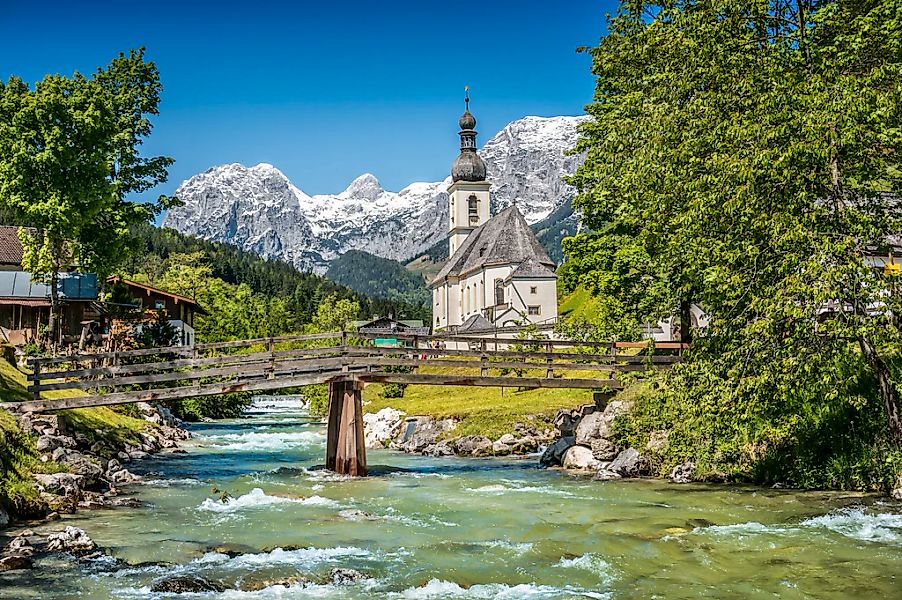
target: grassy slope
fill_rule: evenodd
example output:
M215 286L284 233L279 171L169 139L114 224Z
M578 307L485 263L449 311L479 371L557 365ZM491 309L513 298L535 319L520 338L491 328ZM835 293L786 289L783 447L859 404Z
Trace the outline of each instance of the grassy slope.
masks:
M396 408L410 415L428 415L440 418L453 417L461 421L453 433L454 437L473 434L487 436L494 440L506 433L513 431L513 425L518 422L527 423L540 429L548 425L559 408L573 408L593 401L591 390L551 389L542 389L518 391L514 388L486 388L466 386L408 386L403 397L385 399L380 396L383 385L371 384L364 389L365 412L375 412L386 407ZM422 367L420 373L472 374L472 369L456 368L437 368ZM535 416L535 420L528 420L530 416ZM577 371L570 376L579 376ZM587 372L581 376L590 376Z
M39 513L41 504L32 483L32 472L57 472L65 469L53 462L43 463L34 447L34 439L22 432L15 417L7 411L0 409L0 503L16 514L26 516ZM138 443L138 433L149 425L143 420L131 417L106 407L59 411L73 432L81 432L93 440L104 438L117 445L124 443ZM0 403L32 399L26 389L26 375L4 359L0 358ZM82 395L79 390L54 390L43 393L46 398L61 398Z

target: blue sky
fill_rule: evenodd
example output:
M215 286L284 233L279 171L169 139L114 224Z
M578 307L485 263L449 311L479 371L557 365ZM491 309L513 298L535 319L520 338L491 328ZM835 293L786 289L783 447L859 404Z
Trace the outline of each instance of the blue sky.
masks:
M471 85L472 109L479 121L480 145L508 122L526 115L579 115L593 94L589 55L575 53L576 46L595 45L604 31L605 13L615 9L613 0L463 0L459 2L399 1L243 2L170 1L146 2L45 2L0 0L0 78L16 74L31 82L48 73L90 72L128 48L143 46L160 69L164 92L153 135L145 146L146 153L172 155L176 160L169 182L154 192L172 193L182 180L215 164L268 162L277 166L308 194L339 192L358 174L372 171L387 189L396 190L413 181L435 181L444 178L457 151L456 121L463 108L463 85Z

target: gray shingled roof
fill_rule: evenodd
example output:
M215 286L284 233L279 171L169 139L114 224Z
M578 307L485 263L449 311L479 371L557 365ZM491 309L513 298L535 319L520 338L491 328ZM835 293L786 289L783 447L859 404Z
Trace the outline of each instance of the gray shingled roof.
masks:
M495 216L473 231L447 262L432 282L434 287L449 277L459 276L482 267L500 264L519 264L531 259L540 266L545 265L549 270L553 270L555 263L550 259L534 233L516 206L512 205Z
M508 279L519 279L555 277L555 272L548 267L540 263L535 258L529 258L524 261L509 275Z

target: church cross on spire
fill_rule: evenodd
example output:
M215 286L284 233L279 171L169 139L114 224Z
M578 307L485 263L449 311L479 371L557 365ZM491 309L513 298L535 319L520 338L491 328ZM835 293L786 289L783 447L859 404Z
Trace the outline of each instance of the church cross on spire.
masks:
M467 84L465 87L465 101L466 109L468 112L469 108L469 87Z

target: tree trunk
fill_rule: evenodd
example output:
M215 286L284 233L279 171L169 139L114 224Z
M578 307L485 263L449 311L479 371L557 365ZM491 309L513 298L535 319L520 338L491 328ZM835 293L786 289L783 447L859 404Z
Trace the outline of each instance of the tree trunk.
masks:
M692 333L691 326L692 320L691 309L692 303L690 299L682 299L680 302L680 343L689 344L692 342Z
M873 343L868 337L861 335L858 338L859 345L867 363L876 376L879 392L884 401L888 420L888 428L890 439L898 443L902 443L902 417L900 417L899 408L900 400L898 391L891 380L888 367L879 355Z
M59 337L60 303L58 290L59 274L55 266L51 276L50 283L50 295L51 303L48 324L48 345L54 352L57 348Z

